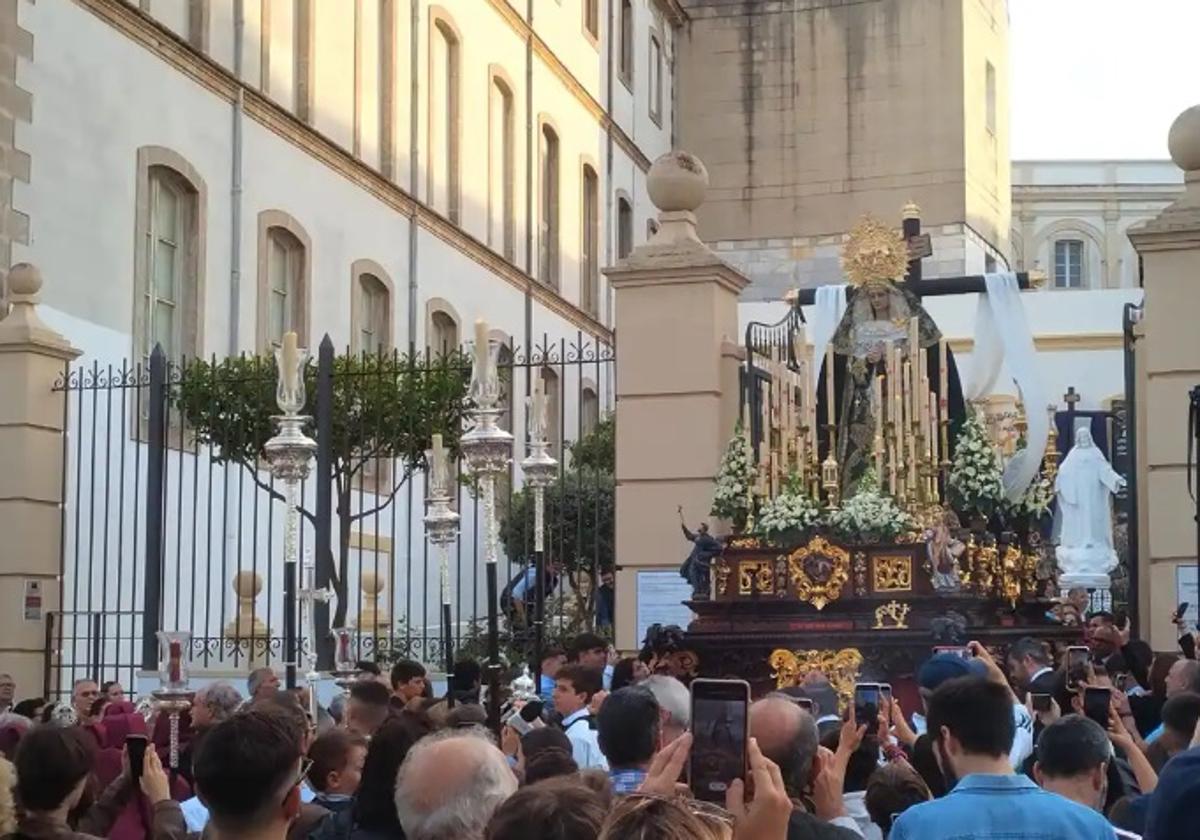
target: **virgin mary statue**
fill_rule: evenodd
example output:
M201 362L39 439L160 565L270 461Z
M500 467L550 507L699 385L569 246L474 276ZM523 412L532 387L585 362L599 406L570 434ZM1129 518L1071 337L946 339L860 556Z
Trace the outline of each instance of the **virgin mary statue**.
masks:
M1081 427L1076 431L1074 445L1064 459L1057 473L1055 485L1059 505L1056 526L1059 544L1056 553L1060 571L1060 583L1063 587L1080 586L1108 588L1109 574L1118 562L1113 544L1111 514L1111 496L1124 486L1125 480L1113 469L1093 440L1089 428Z
M930 383L939 383L939 342L943 336L919 299L902 281L908 267L907 249L901 234L869 216L856 226L843 250L842 267L849 281L846 310L831 339L834 356L834 396L836 404L836 459L839 463L843 498L852 497L867 468L873 463L876 416L881 407L874 404L873 381L886 371L887 354L892 347L899 347L904 360L916 359L915 348L909 348L910 319L917 318L918 347L928 350L926 366ZM953 440L964 412L961 387L953 358L948 353L948 404L951 423L949 438ZM825 405L825 379L831 372L822 370L818 391L818 412L822 419L822 430L827 429L829 406ZM822 438L823 451L828 446L827 433Z

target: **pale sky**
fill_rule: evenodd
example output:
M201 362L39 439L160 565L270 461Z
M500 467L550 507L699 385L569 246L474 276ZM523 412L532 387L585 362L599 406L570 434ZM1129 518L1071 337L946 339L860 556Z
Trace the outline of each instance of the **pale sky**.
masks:
M1011 155L1014 160L1056 158L1167 158L1166 135L1172 121L1184 108L1200 103L1200 0L1009 0L1011 27Z

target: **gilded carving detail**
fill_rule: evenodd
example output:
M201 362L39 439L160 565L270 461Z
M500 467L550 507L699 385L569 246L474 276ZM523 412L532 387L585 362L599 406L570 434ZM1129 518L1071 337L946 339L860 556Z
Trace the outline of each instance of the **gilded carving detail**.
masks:
M816 609L821 610L829 603L840 598L843 586L849 578L850 568L850 556L848 551L817 536L806 545L794 551L788 558L790 576L796 596L801 600L812 604Z
M897 601L892 601L878 607L875 611L875 623L873 629L884 630L908 629L907 619L911 609L910 605L901 603Z
M775 594L775 581L772 561L743 561L739 564L738 595L767 594Z
M800 685L809 672L820 671L825 675L836 692L844 709L852 700L854 688L863 659L861 653L855 647L838 650L796 650L776 649L770 654L769 663L773 670L773 676L779 689Z
M898 592L911 592L913 587L912 570L912 559L910 555L887 554L878 554L872 557L872 566L873 570L872 585L875 593Z

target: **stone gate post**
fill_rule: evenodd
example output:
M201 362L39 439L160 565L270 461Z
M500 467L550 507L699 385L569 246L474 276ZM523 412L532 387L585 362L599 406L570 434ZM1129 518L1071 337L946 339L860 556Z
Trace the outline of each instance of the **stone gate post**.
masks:
M1168 145L1172 159L1185 173L1185 193L1157 217L1129 231L1129 236L1142 261L1145 295L1145 306L1137 348L1138 503L1140 519L1139 614L1149 632L1148 642L1157 650L1173 650L1176 646L1175 628L1169 623L1170 613L1180 600L1190 600L1195 610L1196 596L1177 587L1180 575L1195 575L1197 544L1195 510L1186 483L1188 391L1200 384L1200 268L1200 104L1181 113L1169 131Z
M739 402L738 371L740 359L737 297L748 281L698 239L694 212L704 200L709 175L695 156L679 150L659 158L649 170L648 192L659 212L659 232L606 273L614 290L617 343L616 376L616 479L617 647L625 650L639 647L639 589L645 619L653 577L668 584L684 582L675 576L690 547L681 534L677 509L681 505L691 528L708 519L714 479L725 446L735 426Z
M51 390L68 362L81 354L68 341L42 322L35 311L42 280L36 267L25 263L13 266L8 275L11 310L0 324L0 557L0 672L11 672L17 683L17 699L42 695L46 665L45 634L47 611L59 608L60 550L65 392ZM41 603L26 600L27 594L39 594Z

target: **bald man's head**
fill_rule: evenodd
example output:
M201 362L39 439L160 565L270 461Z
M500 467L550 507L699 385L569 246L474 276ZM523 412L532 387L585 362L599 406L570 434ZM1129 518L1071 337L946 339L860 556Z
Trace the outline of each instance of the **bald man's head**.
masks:
M750 735L755 738L764 755L779 766L789 793L797 798L807 786L818 744L817 726L810 714L791 698L781 694L772 694L750 705Z
M406 757L397 776L395 800L398 816L406 837L410 840L481 840L494 809L517 790L517 781L504 756L482 730L458 729L427 737L416 744Z

